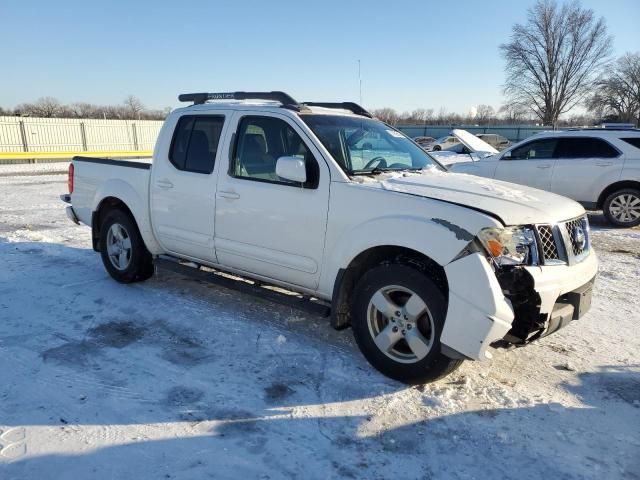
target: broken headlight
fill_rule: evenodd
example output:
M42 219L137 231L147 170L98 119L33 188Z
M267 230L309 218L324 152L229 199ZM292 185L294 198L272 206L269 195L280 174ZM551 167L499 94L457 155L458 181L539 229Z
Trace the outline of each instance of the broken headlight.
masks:
M478 233L478 239L488 253L498 266L519 265L537 265L539 257L535 233L532 228L524 226L516 227L494 228L485 228Z

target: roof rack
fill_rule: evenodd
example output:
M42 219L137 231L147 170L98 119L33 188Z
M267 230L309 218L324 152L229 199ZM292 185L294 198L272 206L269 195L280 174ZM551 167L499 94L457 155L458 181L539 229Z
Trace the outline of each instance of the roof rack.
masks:
M607 131L640 131L640 129L633 127L570 127L572 128L560 129L567 131L602 131L600 132Z
M304 102L304 105L310 106L314 106L328 108L336 108L348 110L355 114L364 116L370 118L374 116L365 109L356 103L352 102Z
M248 92L238 91L236 92L202 93L194 93L180 94L178 98L180 102L186 102L193 101L194 105L203 104L209 100L263 100L276 101L281 103L283 107L299 111L305 108L297 102L294 98L282 91L260 92Z
M194 105L204 104L209 100L264 100L280 102L283 108L287 108L297 111L306 111L308 106L314 106L328 108L336 108L348 110L355 114L364 116L370 118L374 118L369 112L359 105L353 102L309 102L299 103L292 97L286 93L281 91L261 92L250 92L239 91L235 92L229 92L207 93L208 92L180 94L178 98L180 102L193 102Z

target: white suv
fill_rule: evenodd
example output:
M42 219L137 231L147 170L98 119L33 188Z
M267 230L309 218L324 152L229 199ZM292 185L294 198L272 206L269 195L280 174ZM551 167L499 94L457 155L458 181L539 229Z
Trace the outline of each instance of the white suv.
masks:
M541 133L519 143L501 153L472 162L460 163L451 166L452 171L498 179L542 189L566 196L579 202L588 209L596 210L602 209L609 222L619 227L632 227L640 224L640 129L607 129L597 128L547 132Z

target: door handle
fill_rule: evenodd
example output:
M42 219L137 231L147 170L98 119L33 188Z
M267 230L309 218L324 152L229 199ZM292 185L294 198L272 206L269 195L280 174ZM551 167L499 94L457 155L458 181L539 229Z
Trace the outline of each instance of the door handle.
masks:
M537 168L540 169L546 169L551 168L551 165L547 164L545 165L538 165Z
M612 162L602 162L600 163L596 163L597 166L602 167L610 166L614 163Z
M168 189L173 188L173 183L168 180L159 180L161 181L157 181L156 185L161 188L164 189Z
M219 191L218 194L218 196L222 198L233 199L239 199L240 197L240 195L239 194L235 192L225 191Z

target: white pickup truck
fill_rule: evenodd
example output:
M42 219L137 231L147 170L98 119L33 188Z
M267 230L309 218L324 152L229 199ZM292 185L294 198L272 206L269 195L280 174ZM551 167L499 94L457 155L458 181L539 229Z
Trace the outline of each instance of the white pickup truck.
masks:
M179 99L195 103L170 113L160 133L151 162L75 157L69 171L68 217L92 227L93 245L111 276L121 283L145 280L154 273L154 260L178 259L205 270L215 269L289 289L331 303L331 325L338 329L351 326L360 350L373 366L388 376L409 383L432 381L451 373L465 359L491 359L490 346L523 345L551 333L587 312L598 262L589 241L589 228L584 209L578 203L551 193L479 177L451 173L400 132L376 119L355 103L298 102L283 92L239 92L218 94L185 94Z

